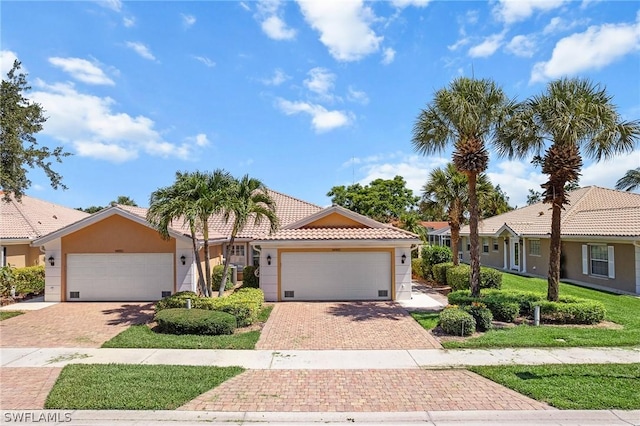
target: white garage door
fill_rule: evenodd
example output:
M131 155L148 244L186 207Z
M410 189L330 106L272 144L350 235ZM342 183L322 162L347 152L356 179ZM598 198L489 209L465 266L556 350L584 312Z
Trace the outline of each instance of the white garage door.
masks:
M157 254L137 253L125 254L67 254L67 301L152 301L159 300L162 296L162 292L172 292L174 285L173 255L168 253Z
M387 252L302 252L288 253L284 252L281 258L281 300L389 300L391 296L391 254Z

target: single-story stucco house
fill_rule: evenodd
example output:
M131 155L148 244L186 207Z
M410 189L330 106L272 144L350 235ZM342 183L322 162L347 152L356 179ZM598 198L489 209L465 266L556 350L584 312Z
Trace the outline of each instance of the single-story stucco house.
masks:
M36 239L77 221L89 216L88 213L24 195L19 203L12 195L9 201L0 200L0 266L26 267L27 266L45 265L45 256L38 246L32 246L31 243ZM4 193L0 190L0 198L4 197Z
M237 237L232 247L228 247L232 222L226 223L221 215L213 216L209 222L210 265L222 264L226 255L240 271L246 265L259 266L260 283L267 301L310 300L386 300L409 299L411 294L411 252L421 242L416 235L372 220L340 207L323 208L269 189L282 228L270 236L268 222L255 227L252 220ZM172 223L168 240L164 240L146 219L146 209L116 204L35 240L32 245L41 248L54 262L46 264L45 301L154 301L178 291L197 291L197 267L188 230L181 221ZM200 256L204 258L200 239Z
M562 244L561 279L567 282L623 293L640 294L640 194L619 191L593 186L589 186L569 192L569 203L562 212L561 233ZM535 276L546 277L548 272L551 222L551 205L540 202L480 221L479 226L481 264ZM460 258L467 263L470 259L469 226L464 226L461 231Z

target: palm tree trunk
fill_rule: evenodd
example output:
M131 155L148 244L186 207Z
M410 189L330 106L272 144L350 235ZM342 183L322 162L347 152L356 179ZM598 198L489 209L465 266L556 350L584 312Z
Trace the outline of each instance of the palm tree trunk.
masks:
M198 283L203 296L207 297L211 295L210 294L206 285L204 279L200 258L199 251L197 247L197 240L195 231L195 227L191 227L192 243L196 265L198 272Z
M478 215L479 217L477 195L476 191L477 173L475 172L468 172L469 195L470 231L470 267L471 265L470 279L471 297L479 297L480 293L480 281L479 246L478 223Z
M230 261L230 257L228 253L230 247L232 247L234 243L235 238L236 237L232 235L230 239L229 243L227 247L227 252L225 258L221 284L220 283L219 294L218 292L219 297L223 297L226 285L226 283L228 272Z
M552 301L558 301L559 293L560 264L561 252L561 224L562 196L554 198L552 205L552 220L551 227L550 250L549 268L548 275L548 289L547 300Z
M450 222L451 237L452 259L454 266L458 266L459 264L458 250L458 246L460 238L460 227L459 223L457 224Z

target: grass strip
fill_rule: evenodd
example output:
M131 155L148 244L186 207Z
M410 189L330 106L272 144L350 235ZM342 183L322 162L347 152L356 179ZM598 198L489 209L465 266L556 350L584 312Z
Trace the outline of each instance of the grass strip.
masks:
M0 321L8 319L14 317L24 314L24 312L20 311L0 311Z
M492 366L470 367L469 370L536 400L545 402L559 409L595 410L617 409L624 410L635 410L640 409L640 394L638 385L640 381L640 363L635 364L586 364L578 365L504 366Z
M45 405L45 409L148 410L174 410L201 394L244 371L242 367L214 367L167 365L90 364L72 364L64 367L60 375L48 396Z

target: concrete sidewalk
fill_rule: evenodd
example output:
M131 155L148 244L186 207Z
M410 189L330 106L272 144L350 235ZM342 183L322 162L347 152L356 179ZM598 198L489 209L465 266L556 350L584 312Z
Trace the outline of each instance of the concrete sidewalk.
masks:
M152 364L239 366L249 369L326 370L446 368L479 365L517 365L604 363L640 363L640 347L628 348L578 348L468 349L390 350L339 350L305 351L172 349L111 349L81 348L0 348L0 366L5 367L59 367L74 363L92 364L97 363Z

